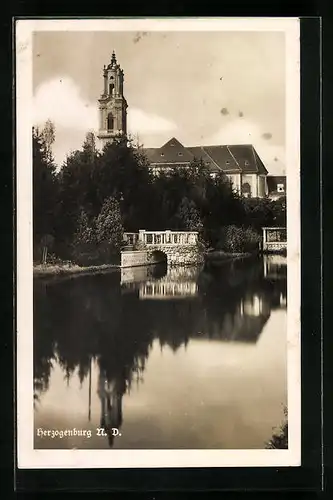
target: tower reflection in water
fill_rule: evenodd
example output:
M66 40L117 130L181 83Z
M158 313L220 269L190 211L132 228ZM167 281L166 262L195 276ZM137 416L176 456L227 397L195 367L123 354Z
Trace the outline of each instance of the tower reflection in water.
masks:
M126 390L126 385L123 380L119 382L117 381L109 381L105 375L100 372L98 383L98 388L97 392L101 402L101 414L100 425L102 429L104 429L107 434L110 447L112 447L114 439L114 434L112 430L113 428L120 429L123 421L122 408L122 398Z
M166 345L176 352L181 345L186 346L192 339L201 340L211 339L223 342L242 342L255 346L272 310L287 307L286 284L286 261L269 256L252 262L241 261L221 266L187 267L167 268L160 266L123 270L120 277L118 273L51 283L36 282L34 291L35 311L34 365L35 397L36 401L48 388L53 363L57 360L68 378L77 369L82 382L89 374L92 360L99 366L99 372L97 392L101 405L100 426L108 432L109 447L113 446L112 428L120 429L123 423L122 399L124 395L129 393L133 382L142 383L146 364L153 343L157 338L162 349Z

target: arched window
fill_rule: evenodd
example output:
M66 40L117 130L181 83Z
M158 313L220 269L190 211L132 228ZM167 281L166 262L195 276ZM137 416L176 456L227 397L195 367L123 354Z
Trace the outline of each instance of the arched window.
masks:
M109 94L112 95L114 94L114 85L115 84L111 83L109 85Z
M248 182L244 182L246 183L242 184L242 194L246 197L251 197L251 187L249 183Z
M113 130L114 126L114 119L112 113L109 113L108 115L107 122L107 126L108 130Z

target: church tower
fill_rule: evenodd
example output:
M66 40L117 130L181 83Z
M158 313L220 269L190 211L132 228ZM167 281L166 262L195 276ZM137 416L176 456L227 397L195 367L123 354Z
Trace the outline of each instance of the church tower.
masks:
M126 136L127 132L127 103L124 97L123 92L124 73L116 59L115 51L113 51L110 63L104 67L103 73L104 85L103 92L99 100L99 131L97 136L100 140L103 146L107 143L112 141L117 137Z

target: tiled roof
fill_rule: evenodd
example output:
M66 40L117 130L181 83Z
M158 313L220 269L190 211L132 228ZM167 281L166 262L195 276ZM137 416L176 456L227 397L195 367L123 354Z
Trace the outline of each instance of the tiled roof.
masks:
M268 171L265 166L261 159L254 148L252 146L254 153L259 174L263 174L267 175L268 173Z
M263 165L259 157L255 151L252 145L236 145L228 146L229 149L234 156L236 158L240 168L243 173L267 173L267 171ZM265 169L262 172L262 166ZM259 162L262 164L259 166Z
M194 158L192 154L176 139L172 138L165 144L160 148L156 148L152 151L151 147L149 153L149 161L152 163L156 163L160 164L167 163L184 163L191 162Z
M204 146L205 150L214 161L223 171L228 172L241 172L240 167L237 160L231 152L229 147L224 145L224 146L219 145L217 146Z
M189 163L195 159L202 159L208 169L212 172L219 172L222 170L227 173L238 173L236 172L250 173L267 174L268 172L253 146L249 144L245 145L222 145L187 147L186 148L174 137L160 148L145 148L143 149L150 163L159 165L160 166L174 164Z
M221 168L220 167L207 152L204 148L205 147L196 146L198 147L188 147L187 150L192 154L195 159L202 160L211 173L216 173L221 172Z

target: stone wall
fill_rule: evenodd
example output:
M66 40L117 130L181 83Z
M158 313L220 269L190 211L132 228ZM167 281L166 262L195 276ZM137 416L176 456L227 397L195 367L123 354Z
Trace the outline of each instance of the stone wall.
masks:
M121 254L121 267L128 267L141 266L149 264L147 251L122 251Z
M166 255L168 265L182 265L201 264L204 260L203 254L196 245L185 245L181 246L171 245L150 245L143 251L121 251L121 267L127 267L142 266L160 262L163 260L157 252L161 252Z
M203 254L196 245L185 245L181 246L167 245L150 245L147 247L148 257L149 260L155 251L160 251L166 254L167 258L167 263L170 265L181 265L198 264L202 263L204 259Z
M264 242L263 245L263 251L266 252L279 252L286 251L287 249L287 242Z

